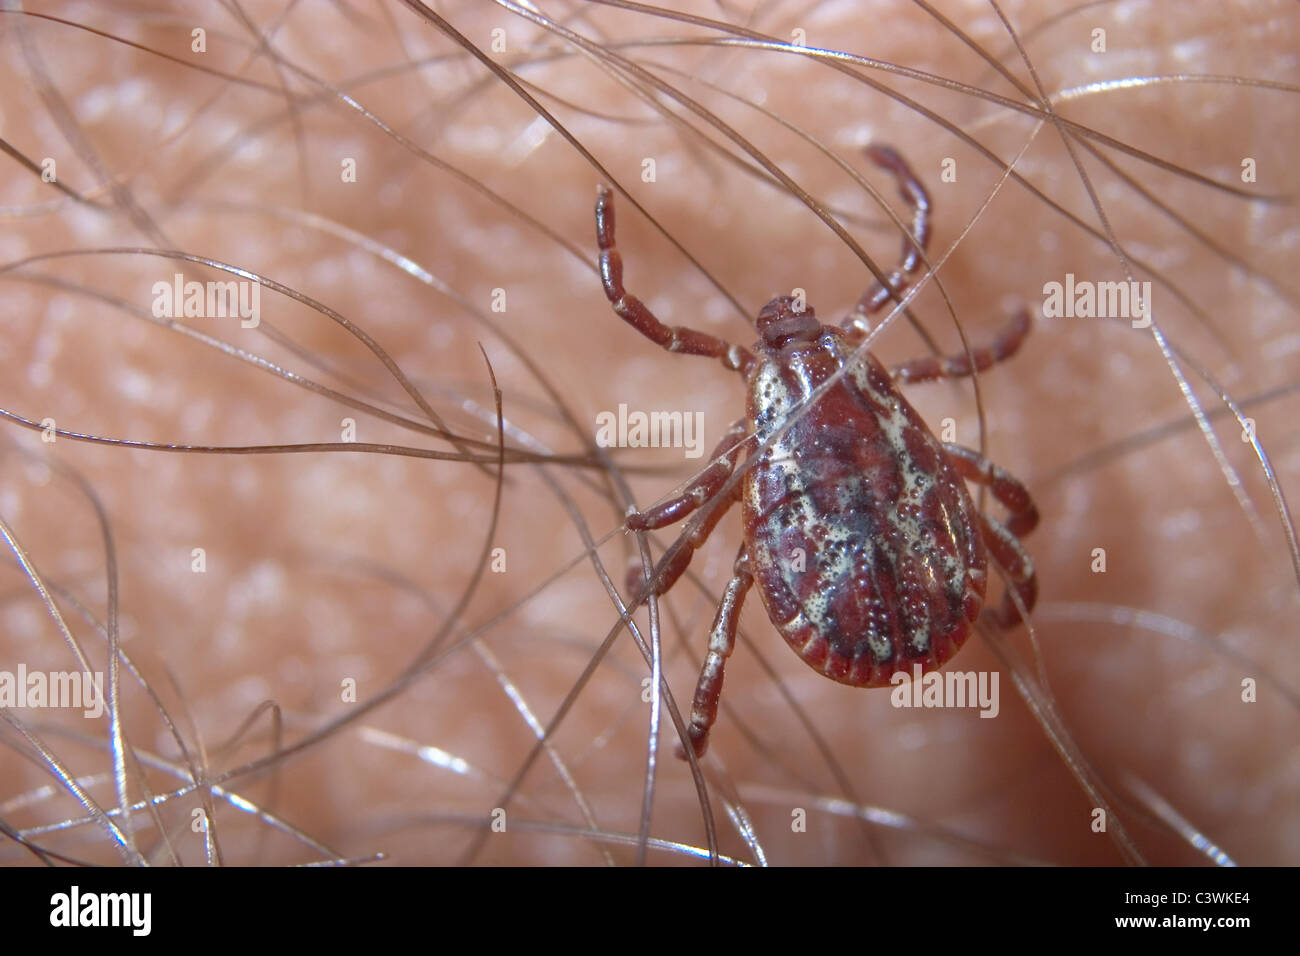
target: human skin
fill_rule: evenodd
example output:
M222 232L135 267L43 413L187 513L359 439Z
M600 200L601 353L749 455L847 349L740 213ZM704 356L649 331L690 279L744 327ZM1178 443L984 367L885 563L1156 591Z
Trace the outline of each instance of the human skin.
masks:
M518 701L545 727L619 618L574 529L578 513L620 589L637 545L618 530L625 506L578 482L602 472L591 451L597 413L618 409L702 411L706 453L744 406L742 381L711 360L666 354L615 317L594 273L594 187L612 176L743 306L743 315L619 194L619 239L627 286L663 318L749 345L760 305L799 286L825 322L842 316L871 281L869 269L807 208L707 149L578 56L539 56L540 33L506 10L467 2L437 9L496 62L509 65L607 170L600 173L478 62L401 4L359 11L249 6L283 62L245 67L253 34L215 8L113 10L89 25L180 58L177 64L50 21L23 23L80 136L72 137L5 15L6 139L35 161L56 156L60 182L111 207L94 213L12 164L5 205L56 204L5 229L4 262L70 249L177 248L273 279L339 312L377 341L460 435L495 442L488 358L508 422L585 466L508 464L492 546L504 548L505 571L476 574L494 514L495 467L348 451L242 455L135 450L39 436L6 424L2 515L42 570L106 617L106 563L93 509L72 484L33 465L17 448L79 470L104 505L117 547L122 642L211 776L324 844L315 847L193 792L159 811L180 861L204 861L192 811L213 812L224 861L272 863L381 854L396 863L505 862L637 862L652 706L641 698L648 665L623 631L509 801L502 797L537 741ZM1039 318L1019 355L979 376L983 438L970 383L915 385L906 394L937 431L943 418L1033 491L1043 520L1027 541L1042 588L1033 629L1009 635L1026 675L1046 675L1064 728L1092 769L1075 771L1059 756L985 637L974 636L948 667L1001 674L999 714L893 708L889 692L836 686L790 654L752 596L703 773L723 855L754 861L724 807L741 805L771 863L1123 863L1116 818L1144 860L1206 862L1186 837L1151 819L1166 805L1242 864L1297 860L1296 579L1285 534L1251 445L1195 369L1205 367L1246 410L1286 492L1297 474L1291 394L1268 395L1295 380L1295 206L1240 198L1109 150L1107 157L1255 271L1231 265L1074 145L1121 247L1169 279L1153 291L1153 316L1258 513L1259 534L1237 500L1152 332L1121 320ZM819 138L859 169L906 220L893 183L860 156L867 141L890 143L913 165L934 201L931 261L971 344L990 341L1017 299L1038 307L1047 281L1126 278L1116 250L1074 226L938 124L805 56L699 45L618 47L706 105L835 212L882 270L898 257L898 233L862 190L786 128L704 85L747 98ZM450 448L294 386L100 301L22 279L50 275L149 309L154 281L216 275L156 255L99 253L6 271L1 408L81 434L214 447L340 442L343 418L356 420L356 442ZM1048 93L1106 79L1197 73L1293 84L1300 19L1292 5L1148 3L1091 6L1034 31L1065 6L1004 5ZM1208 178L1259 195L1297 194L1295 92L1188 80L1058 102L1062 115ZM766 6L731 23L948 77L1023 103L1024 98L915 4ZM324 316L263 288L259 329L195 318L190 325L354 395L420 413L373 356ZM1099 219L1059 132L998 104L869 71L990 147L1034 185L1099 230ZM679 707L688 708L710 621L741 538L732 513L693 559L692 574L659 601L665 676ZM699 794L663 710L649 835L706 848ZM23 575L7 572L2 668L68 669L71 657ZM275 212L306 208L417 262L507 332L577 418L576 435L512 348L455 301L341 237ZM582 259L391 137L301 74L338 86L384 65L397 75L348 92L402 137L496 191L575 246ZM638 13L555 3L546 11L594 41L720 35ZM706 463L675 449L610 450L642 508L666 497ZM77 774L107 773L106 722L18 712ZM123 727L139 753L178 757L154 705L124 674ZM990 5L943 8L1024 83L1034 83ZM10 726L0 755L1 805L50 779ZM961 349L953 318L932 282L909 304L943 352ZM419 654L472 586L444 655L367 710ZM119 861L101 826L40 839L79 860ZM888 364L927 353L900 315L870 346ZM4 812L19 827L82 816L85 810L64 795ZM909 816L910 825L861 824L832 799ZM143 813L134 836L141 853L172 859ZM105 645L65 601L72 628L101 663ZM241 87L193 68L199 64L253 78L265 88ZM1105 834L1080 777L1112 803ZM246 146L198 179L232 135ZM419 72L402 64L437 53L457 58ZM118 801L104 778L89 789L103 807ZM151 791L179 787L178 778L153 769ZM207 53L190 52L193 27L207 27ZM557 763L576 780L587 815L562 782ZM297 355L265 335L272 326L295 339ZM285 87L302 101L295 119L284 118ZM279 755L267 699L284 717ZM1090 51L1096 27L1107 30L1107 53ZM1257 181L1241 182L1242 158L1254 158ZM815 747L786 694L824 741ZM506 51L489 50L494 27L505 28ZM493 809L504 808L505 833L488 829ZM653 848L651 864L690 859ZM9 843L5 861L34 860ZM722 19L716 3L688 9Z

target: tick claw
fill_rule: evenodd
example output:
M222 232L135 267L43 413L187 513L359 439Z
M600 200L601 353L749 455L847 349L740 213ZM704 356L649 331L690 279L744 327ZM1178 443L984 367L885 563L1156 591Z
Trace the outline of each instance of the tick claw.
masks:
M646 578L643 566L638 560L629 565L625 577L625 588L630 595L639 595L646 588Z

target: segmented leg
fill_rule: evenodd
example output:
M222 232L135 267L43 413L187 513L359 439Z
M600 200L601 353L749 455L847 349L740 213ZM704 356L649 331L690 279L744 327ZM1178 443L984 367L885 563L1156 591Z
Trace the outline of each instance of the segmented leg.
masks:
M907 384L944 378L968 376L974 371L983 372L996 363L1009 358L1017 352L1030 330L1031 320L1028 310L1022 307L1013 314L1005 327L990 345L979 347L944 358L930 356L906 362L892 369L891 374L896 383Z
M989 488L995 498L1008 509L1009 515L1004 524L1010 533L1018 537L1026 535L1036 527L1039 519L1038 511L1030 493L1021 481L974 450L956 444L944 443L943 447L951 462L962 477Z
M876 280L840 325L847 330L862 334L870 329L866 319L891 300L891 289L897 292L905 288L909 278L919 267L930 238L930 202L928 194L920 181L900 155L889 146L873 145L867 148L866 155L872 163L894 174L901 196L912 211L912 234L904 237L902 255L894 271L887 276L889 287Z
M725 663L734 650L737 626L745 598L753 582L746 550L742 545L735 562L734 573L720 603L711 629L708 649L694 695L688 737L696 758L703 758L708 746L709 734L716 720L724 677ZM685 758L684 752L679 748L677 756Z
M1011 586L1019 596L1028 614L1036 603L1038 586L1032 559L1019 540L1005 525L982 513L979 518L985 544L994 560L1007 574ZM1001 629L1010 629L1020 623L1021 617L1009 590L1005 595L998 611L984 611Z
M710 463L681 494L643 512L631 512L624 523L629 531L652 530L664 527L690 515L715 498L723 485L736 469L744 452L744 440L747 434L746 419L737 419L729 428L712 453ZM665 593L686 569L695 550L702 545L719 521L739 498L740 488L738 484L725 502L719 501L703 514L682 543L681 548L666 562L660 562L651 585L651 592L657 595ZM640 569L634 569L635 581L641 581Z
M622 260L616 246L613 196L608 187L601 185L598 190L595 214L600 273L605 292L615 311L621 318L643 335L670 352L718 358L726 368L747 374L757 361L748 350L712 335L681 326L669 326L659 321L639 299L625 291L622 279Z

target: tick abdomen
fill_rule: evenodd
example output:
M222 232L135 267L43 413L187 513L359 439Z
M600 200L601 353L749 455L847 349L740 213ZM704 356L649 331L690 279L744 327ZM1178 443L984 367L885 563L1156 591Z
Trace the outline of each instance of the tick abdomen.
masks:
M744 520L752 573L769 615L788 643L809 665L839 682L866 687L883 685L898 670L910 671L915 662L927 670L943 665L963 643L984 598L986 555L974 521L974 505L935 439L874 358L866 355L774 439L744 478ZM752 380L748 409L762 439L771 434L845 363L849 350L840 331L826 327L815 342L767 353Z

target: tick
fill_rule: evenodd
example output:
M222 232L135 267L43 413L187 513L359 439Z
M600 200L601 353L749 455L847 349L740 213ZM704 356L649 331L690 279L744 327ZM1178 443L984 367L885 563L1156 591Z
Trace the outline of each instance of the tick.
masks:
M677 581L697 549L736 500L743 504L744 539L713 624L692 707L688 738L697 757L706 751L743 602L755 583L772 624L807 665L837 682L859 687L887 686L895 672L938 669L963 646L984 605L990 552L1027 611L1036 603L1037 585L1032 560L1018 539L1038 524L1037 510L1024 484L973 450L939 441L898 389L901 384L969 375L1015 354L1030 329L1029 315L1021 308L991 345L945 359L926 357L888 370L872 355L852 356L865 335L865 319L891 300L891 290L877 280L838 327L819 323L812 309L785 295L770 300L757 315L758 341L750 350L694 329L665 325L624 288L611 191L601 185L594 211L602 286L616 313L641 334L670 352L714 358L744 377L747 390L746 416L729 426L706 468L678 495L625 519L629 531L658 529L693 515L676 554L657 568L649 590L662 595ZM921 183L894 149L877 145L866 150L872 162L893 174L914 221L899 264L887 278L896 293L919 268L929 237L930 201ZM977 510L964 482L984 484L1009 513L1003 522ZM1017 626L1021 615L1009 589L998 610L986 609L985 618L1002 629ZM747 444L761 456L724 495L722 488L740 463ZM843 376L813 401L812 392L842 369Z

